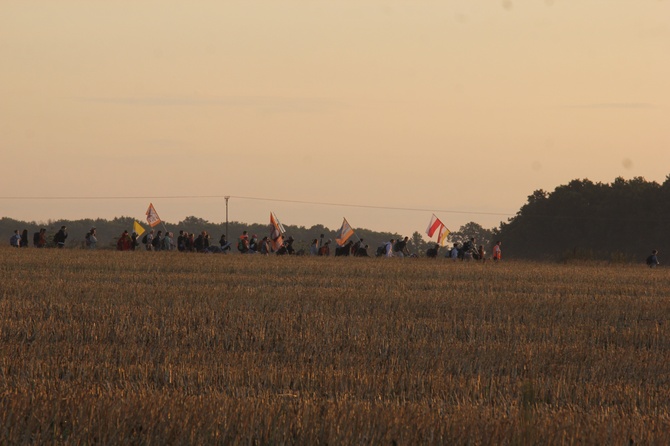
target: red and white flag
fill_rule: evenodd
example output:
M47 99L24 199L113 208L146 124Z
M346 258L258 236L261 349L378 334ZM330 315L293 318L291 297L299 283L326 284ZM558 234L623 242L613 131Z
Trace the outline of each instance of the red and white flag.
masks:
M444 246L444 243L447 237L450 233L450 231L433 213L433 215L426 231L426 232L429 237L433 237L436 231L438 231L437 239L440 246Z
M444 226L440 220L433 214L430 222L426 231L426 232L429 237L433 237L434 234L436 230L443 226Z
M161 220L158 215L152 203L150 203L149 207L146 212L146 218L148 223L152 228L161 223Z

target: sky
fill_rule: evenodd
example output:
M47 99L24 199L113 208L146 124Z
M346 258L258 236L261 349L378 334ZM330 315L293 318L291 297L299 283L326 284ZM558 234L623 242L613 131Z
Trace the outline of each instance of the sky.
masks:
M0 216L26 220L132 217L142 219L150 201L163 219L174 224L192 215L217 223L226 221L226 195L230 221L265 223L273 210L284 224L338 228L344 216L355 227L410 235L415 231L424 232L433 212L453 231L471 220L491 229L514 215L536 189L550 191L577 178L608 183L619 177L642 177L662 184L670 170L670 0L529 0L480 1L463 0L269 1L184 1L101 2L64 0L0 3L0 148L5 165L0 180Z

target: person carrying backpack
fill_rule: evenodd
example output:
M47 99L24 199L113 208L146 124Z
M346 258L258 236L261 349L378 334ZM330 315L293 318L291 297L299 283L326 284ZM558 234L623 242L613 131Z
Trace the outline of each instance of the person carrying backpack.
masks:
M154 232L152 229L149 233L144 235L142 239L142 243L144 244L147 251L151 251L152 248L152 244L154 236Z
M398 241L394 244L393 249L393 256L402 258L406 256L409 256L409 251L407 246L409 239L407 236L403 238L405 239L398 239Z
M155 251L159 251L161 250L162 236L161 238L162 233L163 232L159 230L156 235L152 240L151 245L152 243L152 249Z
M650 268L654 268L658 265L660 264L657 257L658 251L654 249L653 251L652 249L651 255L647 257L646 262L646 263Z
M43 248L45 247L47 243L46 236L46 229L42 228L41 228L39 232L34 235L34 241L35 247L39 248Z
M249 239L247 231L245 230L240 237L238 241L238 247L237 245L238 251L242 254L246 254L249 250Z
M60 230L58 231L54 237L54 244L55 242L57 248L61 249L65 246L65 241L68 236L66 229L66 226L62 226Z
M331 241L329 238L329 240L322 244L318 250L318 256L329 256L330 252L330 245Z
M20 246L21 235L19 233L19 229L15 230L13 235L10 238L10 244L12 247L19 248Z

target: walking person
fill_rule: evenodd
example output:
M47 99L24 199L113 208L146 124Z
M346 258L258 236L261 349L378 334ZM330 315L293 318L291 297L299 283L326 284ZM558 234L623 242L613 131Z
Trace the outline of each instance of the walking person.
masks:
M170 232L166 232L165 236L162 241L162 250L172 251L173 247L173 234Z
M459 253L459 247L458 243L454 243L454 244L450 252L449 253L449 257L454 261L456 261L458 259Z
M21 234L20 247L25 248L29 247L28 230L26 229L24 229Z
M177 247L178 251L182 252L185 251L185 244L184 239L185 241L184 231L182 230L180 230L177 239Z
M440 246L439 244L435 244L434 247L430 248L426 251L426 257L431 258L437 258Z
M42 228L39 231L34 234L33 239L34 246L38 248L44 248L46 245L46 229Z
M152 250L154 234L154 230L152 228L147 235L146 233L142 239L142 243L144 243L146 251L150 251Z
M94 227L90 229L90 230L86 235L85 240L85 244L88 249L95 249L97 245L97 235L96 228Z
M152 250L156 251L160 251L161 250L162 240L163 240L162 236L162 232L163 231L159 230L156 235L153 239L151 244L152 246Z
M194 241L194 250L197 252L203 252L205 251L204 238L204 232L200 234L199 234Z
M330 247L331 239L330 239L324 243L321 244L318 250L318 256L329 256L330 252Z
M133 232L131 235L131 245L130 249L131 251L135 251L137 246L139 246L139 244L137 240L138 236L137 232Z
M258 247L258 239L256 234L253 234L249 241L249 245L248 245L250 254L251 253L255 253L259 250Z
M367 245L361 246L359 247L354 255L354 256L359 257L369 257L367 250L369 246L369 245L365 244Z
M405 239L400 239L394 244L393 249L393 256L403 258L406 256L409 256L409 250L407 245L409 240L407 236L403 238Z
M359 249L363 246L365 245L363 243L364 239L362 238L355 242L351 248L351 252L349 253L353 256L356 256L358 252Z
M227 242L226 235L222 234L219 241L221 252L226 253L231 250L231 243Z
M117 250L122 251L127 251L131 250L131 245L132 241L130 236L127 230L124 230L124 231L117 241Z
M493 248L493 260L496 261L500 261L501 259L502 252L501 251L501 241L497 241Z
M660 264L659 260L658 259L658 252L655 248L653 251L652 249L651 255L647 258L646 263L650 268L654 268Z
M389 258L393 257L393 248L395 244L395 239L391 239L383 246L385 246L384 251L385 249L385 257Z
M266 235L259 243L259 251L261 254L268 255L271 251L270 241L268 237Z
M54 237L54 241L56 245L57 248L61 249L65 246L65 242L68 236L67 229L65 225L63 225L59 231L58 231Z
M310 256L318 256L319 254L319 241L316 237L312 242L310 246L310 251L309 249Z
M483 245L480 245L478 249L478 260L482 260L482 262L485 262L485 252L483 248Z
M239 238L237 247L239 252L242 254L248 253L249 251L249 237L247 231L245 230Z
M21 236L19 233L19 229L15 230L13 235L10 238L10 246L17 248L19 248L21 244Z

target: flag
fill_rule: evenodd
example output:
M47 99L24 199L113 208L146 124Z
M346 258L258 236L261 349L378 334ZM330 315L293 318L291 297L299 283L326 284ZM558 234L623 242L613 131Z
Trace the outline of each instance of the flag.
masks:
M432 218L430 222L426 231L427 235L430 237L432 237L437 229L443 226L442 222L433 214Z
M135 221L134 222L133 226L133 230L137 235L138 237L142 235L145 231L143 227L141 226L139 222Z
M146 215L147 221L152 228L161 223L161 221L152 203L150 203L149 207L146 212Z
M283 227L273 212L271 212L270 217L270 236L273 250L276 251L282 246L283 242L283 234L285 231Z
M438 234L438 242L440 246L444 246L444 242L450 233L446 226L442 225Z
M433 215L426 231L427 235L431 237L438 231L437 239L440 246L444 246L444 243L447 237L450 233L450 231L433 213Z
M343 246L350 237L354 234L353 230L345 218L344 217L343 223L340 229L338 238L336 238L336 242L339 246Z

